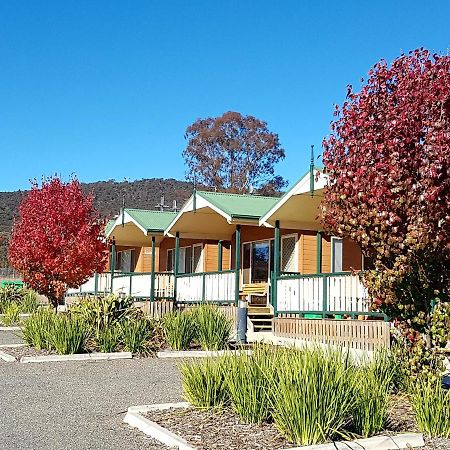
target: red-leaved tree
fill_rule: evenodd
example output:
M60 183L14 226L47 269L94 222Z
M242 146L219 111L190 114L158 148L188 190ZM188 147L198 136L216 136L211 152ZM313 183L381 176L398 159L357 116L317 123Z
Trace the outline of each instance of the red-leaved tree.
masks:
M367 80L358 94L349 86L346 102L335 110L336 119L331 124L331 135L324 140L323 163L330 179L322 206L322 216L325 227L334 234L352 239L358 242L366 256L371 256L375 269L366 272L365 281L375 306L385 311L395 320L406 337L412 342L431 329L430 311L434 304L449 301L450 259L450 56L431 55L426 49L419 49L394 59L391 65L382 60L371 69Z
M76 178L65 184L58 178L44 179L40 188L34 181L31 189L19 206L19 219L14 223L9 248L9 260L11 265L22 274L24 281L32 288L41 294L46 295L55 308L68 288L77 288L97 271L102 271L105 266L107 245L103 237L104 223L93 206L93 196L84 195L80 184Z

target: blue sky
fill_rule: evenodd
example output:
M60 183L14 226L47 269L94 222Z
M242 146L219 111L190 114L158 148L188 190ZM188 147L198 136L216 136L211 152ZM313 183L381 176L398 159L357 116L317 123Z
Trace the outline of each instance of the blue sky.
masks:
M319 151L322 139L328 132L334 103L342 103L349 82L357 86L372 65L382 57L390 60L402 52L421 46L440 52L447 52L450 45L450 2L440 1L272 1L255 0L199 1L163 1L25 0L0 2L0 150L1 166L0 191L29 188L29 179L57 173L66 178L74 172L81 181L136 179L158 177L183 179L185 170L181 154L185 146L184 133L187 126L200 117L217 116L230 109L267 120L270 129L278 133L286 152L286 158L276 170L292 183L308 168L310 143Z

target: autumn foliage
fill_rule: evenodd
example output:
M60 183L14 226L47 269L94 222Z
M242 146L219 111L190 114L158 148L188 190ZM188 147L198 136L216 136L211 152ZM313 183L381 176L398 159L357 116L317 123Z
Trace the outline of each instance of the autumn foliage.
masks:
M331 135L324 140L323 162L331 183L325 191L322 215L325 226L334 234L355 240L373 261L374 269L366 273L365 280L375 306L385 311L395 320L408 339L415 340L421 333L430 331L430 310L435 303L449 301L450 259L450 56L431 55L426 49L418 49L406 55L401 55L389 65L384 59L373 67L358 94L349 86L346 102L335 110L336 119L331 124Z
M57 178L43 180L41 188L35 181L30 191L19 206L19 218L14 224L9 249L10 264L21 273L25 282L39 293L47 296L55 307L68 289L78 287L97 271L101 272L105 266L107 245L102 238L104 223L93 206L93 197L83 194L80 183L74 179L66 184Z
M182 153L188 168L187 179L201 185L238 193L247 193L252 188L262 193L270 193L279 192L286 184L282 177L275 175L274 165L285 158L285 153L279 141L278 135L269 130L266 122L251 116L244 116L237 112L226 112L222 116L213 118L199 119L186 129L187 148Z

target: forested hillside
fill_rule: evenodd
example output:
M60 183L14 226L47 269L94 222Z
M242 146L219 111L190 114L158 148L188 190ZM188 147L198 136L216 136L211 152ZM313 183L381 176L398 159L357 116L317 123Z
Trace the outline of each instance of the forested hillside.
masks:
M192 192L192 184L174 179L145 179L129 182L117 182L113 180L82 184L85 191L91 193L95 196L95 205L103 217L111 218L119 212L124 198L126 208L159 209L161 196L164 195L165 210L172 210L176 199L178 210ZM16 217L19 203L26 191L17 191L13 192L0 192L0 267L7 267L7 248L9 236L14 217Z

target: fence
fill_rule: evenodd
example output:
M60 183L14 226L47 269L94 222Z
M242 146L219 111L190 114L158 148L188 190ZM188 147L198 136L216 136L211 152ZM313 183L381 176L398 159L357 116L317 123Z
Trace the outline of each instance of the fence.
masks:
M390 344L390 325L388 322L363 320L332 320L326 319L310 320L297 317L287 317L283 315L274 319L274 334L278 337L291 338L303 341L311 341L326 344L337 345L361 350L372 351L376 349L384 347L389 348Z
M277 287L277 297L274 306L277 313L287 313L308 314L313 313L320 314L323 318L338 315L348 315L354 318L362 313L365 315L385 317L383 314L371 311L367 292L360 280L359 275L343 273L304 275L289 273L283 274L276 279Z
M21 276L15 269L11 268L0 268L0 280L17 280L21 279Z
M234 270L217 272L206 272L191 274L187 274L177 275L176 301L181 303L216 302L231 303L235 301L235 293L236 287Z

